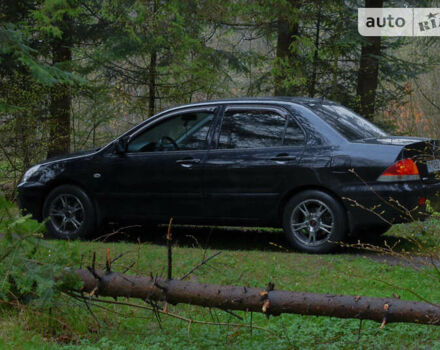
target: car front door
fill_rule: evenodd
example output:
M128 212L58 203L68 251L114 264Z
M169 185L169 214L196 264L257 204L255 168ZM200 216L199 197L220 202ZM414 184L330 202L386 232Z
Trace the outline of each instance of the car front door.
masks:
M216 108L199 108L174 113L158 119L130 136L128 140L127 150L124 154L111 153L107 155L106 166L106 173L102 174L102 184L99 194L110 217L124 218L139 217L156 220L167 220L171 217L178 218L188 218L198 216L202 208L202 170L207 151L208 137L216 112Z
M305 147L305 134L294 118L283 108L260 105L229 105L225 109L220 127L216 134L216 147L208 151L205 166L206 207L208 216L219 219L215 221L242 219L253 221L264 221L275 215L279 199L285 188L295 182L296 168Z

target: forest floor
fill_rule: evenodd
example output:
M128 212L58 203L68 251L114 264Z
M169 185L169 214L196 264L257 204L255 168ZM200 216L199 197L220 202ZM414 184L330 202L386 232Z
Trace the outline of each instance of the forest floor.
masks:
M39 313L32 308L4 309L0 315L0 348L29 349L195 349L221 348L286 349L349 349L358 348L409 349L440 348L440 327L409 324L390 324L381 329L379 324L371 321L343 320L337 318L288 315L267 318L263 315L237 312L238 317L220 310L187 305L169 306L168 311L196 321L215 323L211 325L192 323L164 314L159 316L149 310L119 305L99 304L92 305L93 316L84 304L62 295L50 313ZM190 227L174 227L173 276L182 276L206 257L221 251L219 255L193 273L190 279L195 281L227 285L239 285L265 288L268 282L274 282L276 289L297 291L382 297L398 296L406 300L418 300L422 298L440 304L439 276L437 268L439 222L433 221L421 224L395 226L384 236L369 241L362 246L368 250L351 247L340 248L336 253L324 255L311 255L296 252L288 248L281 230ZM103 265L108 248L112 257L125 254L112 265L118 272L135 262L129 273L144 275L166 275L167 258L165 237L166 226L153 229L128 229L93 242L51 242L60 255L64 249L80 249L84 265L89 264L93 253L97 254L97 262ZM128 302L143 306L149 305L131 298ZM388 247L393 247L394 253L387 252Z

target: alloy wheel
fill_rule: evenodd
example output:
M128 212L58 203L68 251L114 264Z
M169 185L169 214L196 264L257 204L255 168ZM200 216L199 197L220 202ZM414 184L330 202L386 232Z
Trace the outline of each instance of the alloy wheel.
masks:
M290 221L292 232L296 238L303 244L307 246L318 246L328 241L334 228L335 220L332 210L323 202L317 199L309 199L301 202L293 209Z
M61 235L68 236L75 234L79 231L85 219L85 209L80 199L76 196L72 194L60 194L50 203L49 210L49 215L52 223L56 231Z

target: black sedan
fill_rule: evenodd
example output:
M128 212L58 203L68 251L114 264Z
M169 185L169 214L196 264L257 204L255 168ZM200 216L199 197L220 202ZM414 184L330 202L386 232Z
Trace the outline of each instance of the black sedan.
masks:
M50 159L29 169L18 187L20 206L39 220L47 219L47 230L52 237L72 239L92 234L108 220L130 222L144 221L162 223L173 217L177 223L188 224L259 226L282 226L290 243L304 252L328 252L348 235L361 232L384 233L392 224L419 218L427 199L434 197L440 186L437 176L440 169L440 158L435 141L419 138L391 136L345 107L324 99L292 98L285 97L222 100L191 104L169 109L143 122L106 146L94 151L72 154L56 159Z

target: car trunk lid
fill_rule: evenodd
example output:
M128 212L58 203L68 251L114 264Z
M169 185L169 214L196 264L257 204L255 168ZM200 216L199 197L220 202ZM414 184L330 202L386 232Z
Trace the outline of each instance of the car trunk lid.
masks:
M400 150L395 160L396 162L403 159L410 158L414 160L420 173L421 180L424 182L432 183L440 181L440 140L432 140L427 138L392 136L385 137L367 139L358 141L359 143L374 144L380 144L400 147Z
M440 140L425 140L421 141L410 143L404 146L398 157L398 161L400 159L410 158L414 160L419 170L422 181L427 182L440 182Z

